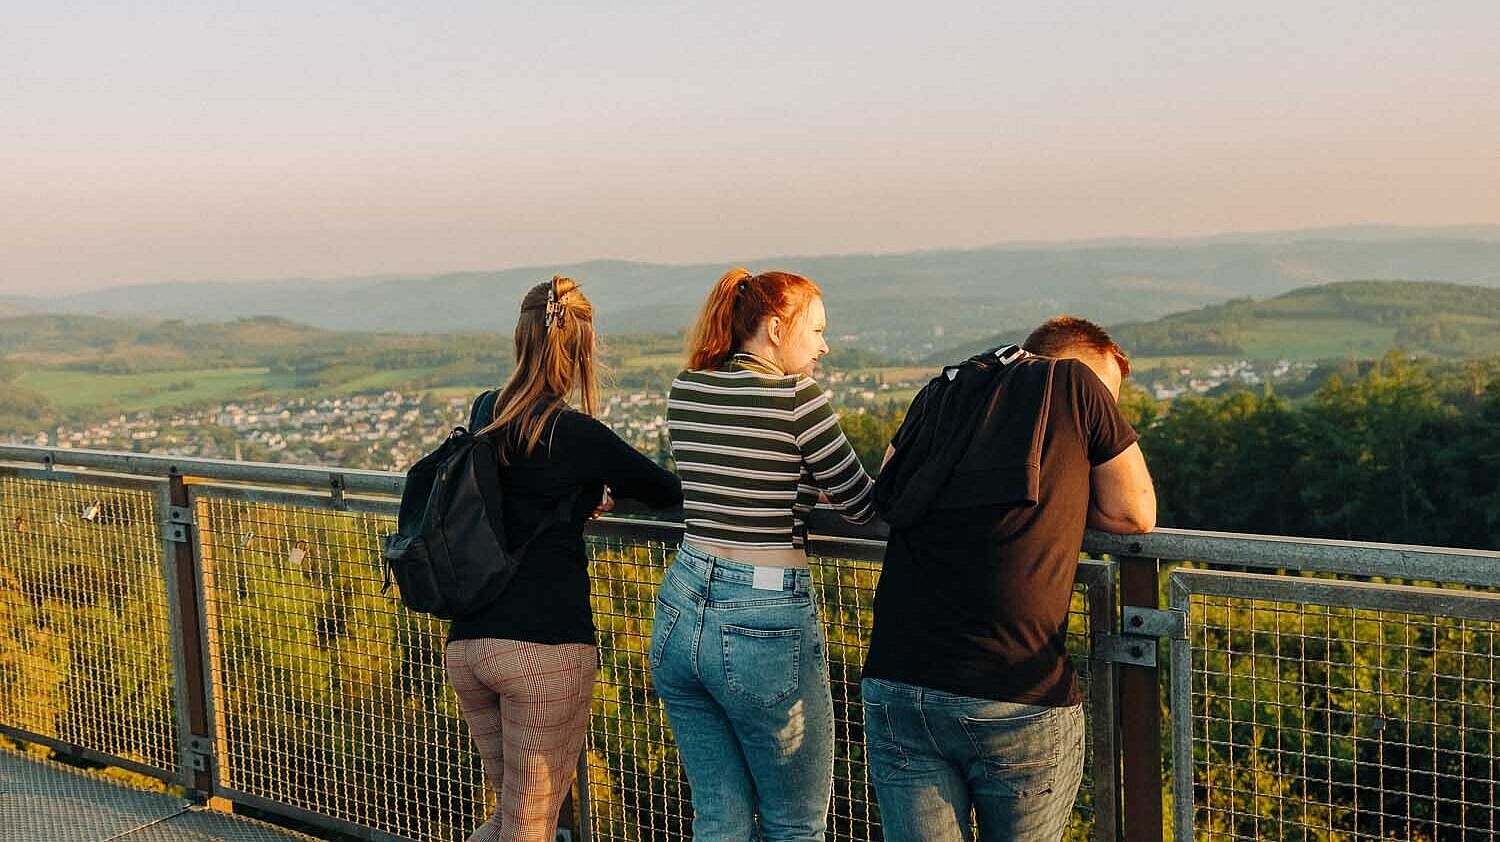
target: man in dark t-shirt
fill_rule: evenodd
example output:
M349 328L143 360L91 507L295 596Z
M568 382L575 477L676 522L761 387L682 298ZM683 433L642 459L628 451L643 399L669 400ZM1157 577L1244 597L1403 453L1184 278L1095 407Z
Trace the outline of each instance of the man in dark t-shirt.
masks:
M969 444L953 473L964 477L965 461L986 450L1019 449L1013 462L1035 471L1034 499L967 505L948 494L907 526L892 528L874 604L874 625L862 683L868 756L886 840L965 840L973 811L982 840L1058 840L1067 823L1082 772L1084 727L1076 676L1066 653L1068 611L1085 525L1124 534L1150 531L1155 522L1155 495L1134 431L1117 408L1119 386L1130 364L1105 330L1085 320L1060 316L1039 326L1022 346L1033 356L1021 359L985 413L1026 412L1034 417L974 423L975 436L995 435L994 430L1034 429L1034 436ZM934 384L918 395L886 458L919 439L922 425L936 423Z

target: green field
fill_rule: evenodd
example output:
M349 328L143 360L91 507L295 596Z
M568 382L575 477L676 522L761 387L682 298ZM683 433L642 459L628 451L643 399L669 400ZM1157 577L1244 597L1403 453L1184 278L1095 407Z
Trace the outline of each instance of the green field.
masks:
M445 400L456 398L471 399L485 387L475 386L444 386L424 391L427 395L436 400Z
M1264 322L1244 331L1240 338L1245 358L1266 360L1271 359L1315 360L1353 356L1366 359L1378 357L1395 346L1396 327L1356 322L1348 319L1327 318L1323 319L1301 319Z
M206 401L221 402L254 398L289 398L308 391L308 387L293 373L274 373L263 367L182 370L131 374L109 374L61 369L42 369L25 372L17 378L16 384L43 394L62 411L110 406L124 413L184 406ZM346 394L401 388L432 374L435 368L429 366L386 370L364 375L337 383L337 393ZM473 395L477 386L451 385L440 389L416 388L445 395Z
M903 406L908 405L920 390L920 388L898 388L887 391L877 393L876 402L882 404L895 403Z
M1198 368L1226 363L1239 359L1267 362L1282 359L1301 361L1356 358L1373 360L1396 346L1396 328L1376 325L1367 325L1335 320L1309 320L1299 323L1265 323L1238 336L1243 352L1231 354L1180 354L1170 355L1134 354L1132 348L1124 348L1132 357L1132 369L1141 372L1157 369Z
M428 375L434 371L433 366L423 367L395 369L375 373L339 383L339 391L351 393L395 389L406 383Z
M1375 359L1395 348L1414 354L1454 359L1476 359L1500 354L1500 290L1443 283L1391 282L1343 282L1299 289L1263 302L1241 299L1172 315L1151 322L1117 325L1110 330L1126 349L1143 357L1223 357L1256 360L1287 359L1297 361Z
M268 368L228 368L172 371L117 375L59 369L45 369L24 372L17 379L16 384L44 394L61 410L111 405L126 413L185 405L202 401L225 401L248 398L268 392L295 389L296 376L292 374L272 374Z
M657 367L681 367L684 362L684 356L680 351L651 353L626 357L621 367L627 369L635 369Z
M1155 370L1175 370L1183 368L1196 368L1230 362L1234 358L1225 356L1185 355L1160 356L1131 354L1131 366L1133 376ZM1126 352L1130 354L1131 349L1125 348Z
M923 381L937 375L941 369L940 365L896 366L867 367L856 369L850 372L851 376L866 376L882 378L887 382L902 381Z

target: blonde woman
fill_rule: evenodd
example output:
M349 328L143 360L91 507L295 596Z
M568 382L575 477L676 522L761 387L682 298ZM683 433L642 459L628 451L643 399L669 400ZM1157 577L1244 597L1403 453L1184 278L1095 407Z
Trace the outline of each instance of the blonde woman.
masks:
M688 368L675 379L667 402L671 446L683 483L686 530L682 545L659 590L649 653L654 685L665 706L691 784L696 840L822 840L833 777L833 716L822 627L812 594L805 543L805 517L821 496L854 523L872 517L871 482L852 450L824 393L810 376L817 360L829 350L823 336L827 320L818 286L805 277L783 272L750 273L738 268L724 275L711 292L690 338Z
M671 507L682 501L678 478L633 449L594 417L598 403L592 306L573 280L561 276L532 288L523 298L514 335L516 369L504 389L480 395L471 411L471 425L494 437L499 448L506 531L518 545L530 538L516 574L503 593L484 610L452 621L446 651L446 669L498 803L496 813L469 837L470 842L554 839L559 809L569 787L586 733L597 660L583 528L608 489L614 497L636 498L654 507Z

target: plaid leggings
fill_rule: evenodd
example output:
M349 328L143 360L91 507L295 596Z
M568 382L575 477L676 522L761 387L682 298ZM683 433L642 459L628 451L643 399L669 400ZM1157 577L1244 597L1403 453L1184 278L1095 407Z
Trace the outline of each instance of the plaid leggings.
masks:
M598 662L593 644L545 644L489 638L451 641L444 652L447 677L459 697L460 709L481 756L486 778L496 797L496 812L468 838L468 842L553 842L560 807L570 787L589 722L590 703Z

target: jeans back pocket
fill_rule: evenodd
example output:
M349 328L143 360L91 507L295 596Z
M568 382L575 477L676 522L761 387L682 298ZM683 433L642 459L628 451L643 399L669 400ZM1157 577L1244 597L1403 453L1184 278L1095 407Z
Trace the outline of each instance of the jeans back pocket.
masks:
M863 705L863 726L865 738L866 758L871 778L883 781L889 779L893 773L903 770L909 765L909 756L895 734L888 706L883 703L864 700Z
M671 634L680 616L680 611L658 597L655 602L655 615L652 625L648 657L649 667L654 671L660 664Z
M799 684L801 629L768 630L726 625L721 626L723 639L725 679L730 691L763 708L780 704L793 694Z
M1056 709L1045 708L1039 711L1001 718L960 716L959 723L971 742L987 778L1019 797L1043 794L1052 790L1062 750Z

